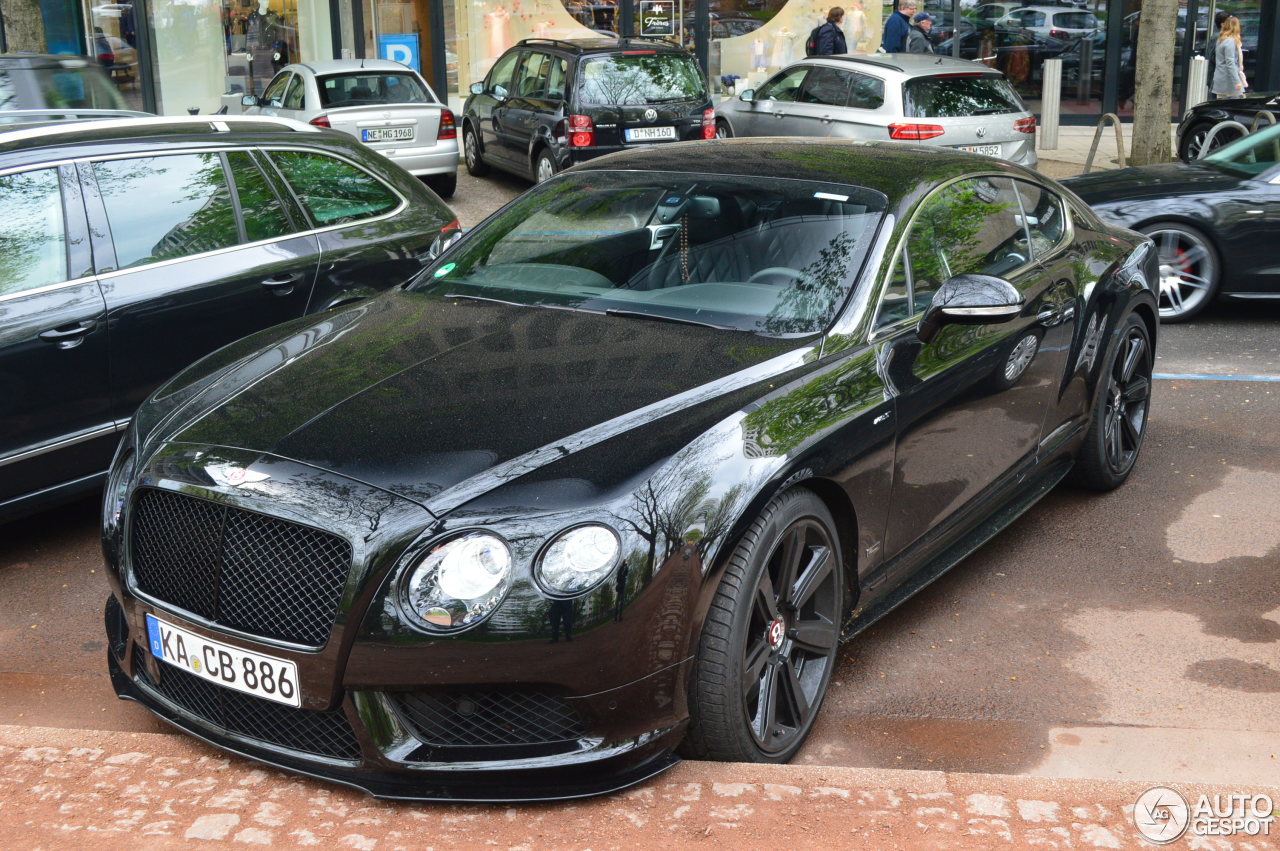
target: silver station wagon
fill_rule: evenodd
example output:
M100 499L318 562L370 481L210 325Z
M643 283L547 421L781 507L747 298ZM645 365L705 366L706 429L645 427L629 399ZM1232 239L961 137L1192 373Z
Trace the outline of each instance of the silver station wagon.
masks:
M1034 168L1037 162L1035 147L1036 120L1002 73L970 61L931 55L901 54L812 56L782 70L755 90L749 89L717 106L718 136L808 136L920 142L984 154Z
M283 67L260 96L245 95L242 101L246 113L288 118L348 133L424 181L441 196L448 199L455 191L459 151L454 113L440 101L423 78L412 69L395 61L366 59L297 63Z

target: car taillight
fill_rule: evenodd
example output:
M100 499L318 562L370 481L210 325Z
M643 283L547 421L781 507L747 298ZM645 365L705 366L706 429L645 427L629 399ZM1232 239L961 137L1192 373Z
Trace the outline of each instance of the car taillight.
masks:
M312 118L308 123L315 126L325 128L331 128L331 124L327 116L323 114Z
M568 146L573 147L590 147L594 145L594 125L591 117L583 115L569 115L568 120Z
M922 140L934 138L943 135L945 131L942 126L937 125L906 123L891 123L889 127L891 139L902 140Z
M714 108L704 110L702 118L702 139L711 139L715 138L716 132L716 114Z
M443 233L453 229L460 229L460 221L456 218L448 223L441 227L440 231Z
M457 139L457 131L455 117L451 110L447 109L442 109L438 129L437 140Z
M1017 119L1014 123L1014 129L1019 132L1026 133L1035 133L1037 128L1036 118L1033 115L1028 117Z
M1049 33L1049 37L1061 40L1071 40L1071 34L1066 31L1058 29L1050 29Z

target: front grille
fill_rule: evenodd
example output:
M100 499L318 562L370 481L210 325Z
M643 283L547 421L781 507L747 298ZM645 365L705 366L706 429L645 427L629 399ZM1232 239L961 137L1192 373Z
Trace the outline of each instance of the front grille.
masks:
M176 667L160 663L161 681L157 684L148 673L143 662L147 655L145 648L138 645L136 673L139 683L212 726L252 739L292 751L350 761L359 761L361 750L352 727L343 712L298 709L221 687Z
M338 536L306 526L187 495L147 488L138 491L131 523L131 559L134 581L140 591L212 622L255 635L316 647L324 645L333 627L340 597L350 570L352 552L350 544Z
M517 690L491 691L451 691L396 693L389 695L412 734L424 744L440 747L477 747L546 744L575 741L583 735L583 725L579 714L561 698L544 692Z

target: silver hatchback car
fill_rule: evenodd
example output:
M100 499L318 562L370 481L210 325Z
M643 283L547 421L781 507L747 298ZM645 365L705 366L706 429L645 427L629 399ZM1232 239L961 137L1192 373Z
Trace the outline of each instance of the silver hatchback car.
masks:
M811 56L782 70L755 90L749 89L717 106L717 136L809 136L921 142L989 155L1030 167L1037 165L1035 146L1036 121L1002 73L970 61L931 55L905 54Z
M360 60L338 60L290 64L281 69L260 96L245 95L242 101L246 113L290 118L352 135L412 174L425 179L428 185L445 199L455 193L459 151L454 113L441 103L424 79L412 69L393 60Z

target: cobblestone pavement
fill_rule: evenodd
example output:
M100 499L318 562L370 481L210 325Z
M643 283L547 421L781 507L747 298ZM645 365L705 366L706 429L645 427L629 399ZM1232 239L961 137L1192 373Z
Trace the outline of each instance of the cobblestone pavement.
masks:
M507 848L653 848L661 846L720 848L875 848L986 849L1004 847L1113 849L1149 847L1130 822L1132 804L1148 784L825 767L685 764L626 793L585 801L539 805L450 805L378 801L356 791L264 769L179 735L0 727L0 842L6 848L146 849L265 846L354 849ZM1181 841L1173 847L1213 849L1275 849L1274 838ZM1182 793L1242 791L1185 786Z

